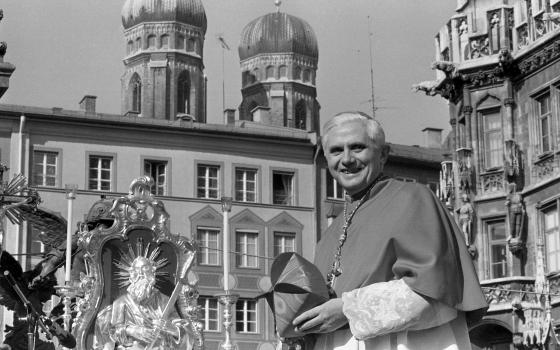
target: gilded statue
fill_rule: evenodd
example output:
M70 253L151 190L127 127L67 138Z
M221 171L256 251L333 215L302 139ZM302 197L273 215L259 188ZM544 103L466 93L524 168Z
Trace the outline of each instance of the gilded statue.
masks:
M122 279L121 287L126 287L126 293L117 298L99 313L95 330L98 346L105 350L121 350L128 349L133 350L192 349L192 340L189 336L190 326L189 322L181 318L174 307L175 300L160 292L156 286L157 276L165 273L157 271L168 263L166 258L158 258L160 251L157 247L149 253L149 246L142 252L134 252L130 245L129 252L122 254L122 259L114 264L119 269L118 276Z

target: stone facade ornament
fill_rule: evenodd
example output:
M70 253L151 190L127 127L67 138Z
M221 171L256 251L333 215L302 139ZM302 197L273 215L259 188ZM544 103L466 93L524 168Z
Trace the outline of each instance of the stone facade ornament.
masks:
M456 211L458 218L459 227L460 227L463 233L465 238L465 242L468 248L472 243L472 228L474 216L474 207L470 202L469 198L467 194L462 194L462 204Z
M454 196L454 185L453 166L453 162L449 160L441 162L440 181L440 199L449 206Z
M525 243L523 235L524 222L525 218L525 210L523 200L521 193L516 190L516 183L508 183L508 192L506 197L505 206L507 211L508 227L508 231L509 235L507 239L509 249L514 254L521 253L525 248Z
M472 180L473 170L471 158L472 154L472 150L469 148L459 148L457 152L459 172L459 189L467 194L470 193L473 188L472 184Z
M513 183L513 180L519 176L519 160L518 158L519 148L515 140L510 139L505 141L504 164L504 168L505 174L509 181Z

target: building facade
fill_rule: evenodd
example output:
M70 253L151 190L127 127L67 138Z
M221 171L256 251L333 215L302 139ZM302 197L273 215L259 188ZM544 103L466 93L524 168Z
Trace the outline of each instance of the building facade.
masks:
M558 90L560 66L560 2L556 0L520 0L488 1L458 0L456 12L435 37L436 60L432 68L436 70L436 80L415 86L430 96L439 95L449 102L449 116L452 129L448 159L442 163L442 197L456 215L472 255L490 307L484 320L470 329L474 349L556 349L560 313L558 256L560 238L558 204L560 189L559 151L560 147L560 95Z

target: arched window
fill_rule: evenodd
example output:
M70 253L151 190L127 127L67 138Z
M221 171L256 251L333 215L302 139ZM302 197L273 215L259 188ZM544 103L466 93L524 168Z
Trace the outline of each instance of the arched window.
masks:
M295 107L295 128L306 130L306 123L307 111L306 104L304 100L299 100L301 101L298 101Z
M161 39L161 49L168 49L169 47L169 35L165 34L166 35L162 35L160 39Z
M177 35L176 37L176 41L175 48L178 50L184 50L185 48L185 36L183 35Z
M279 79L286 78L287 78L287 66L283 65L279 67Z
M131 111L135 112L139 114L141 113L142 88L142 84L139 75L135 73L132 77L130 81L130 88L132 96L132 98Z
M295 69L294 74L294 80L301 80L302 70L298 65Z
M194 52L196 48L196 43L195 39L191 38L190 37L187 41L187 51L190 52Z
M148 45L148 49L155 49L156 47L156 36L154 35L149 35L147 38Z
M179 76L178 81L177 112L180 113L185 113L190 114L190 94L191 90L190 77L188 71L183 71Z
M127 47L127 54L131 54L134 50L134 44L132 40L130 40L129 42L128 40Z
M253 71L253 74L255 81L259 81L260 79L259 73L259 69L257 68L256 67Z
M141 39L139 36L136 40L136 44L135 51L140 51L142 48Z
M267 67L266 68L266 79L273 79L274 77L274 68L273 66L269 66Z
M303 76L303 82L309 82L310 80L310 70L306 69L305 71L304 69Z

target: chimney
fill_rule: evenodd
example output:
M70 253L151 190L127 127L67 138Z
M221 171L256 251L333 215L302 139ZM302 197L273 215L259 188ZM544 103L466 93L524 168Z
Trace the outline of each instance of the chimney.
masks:
M91 95L85 95L82 99L79 104L80 108L80 110L84 111L87 114L95 114L96 110L96 98L98 97Z
M236 110L234 109L229 108L224 110L224 121L226 125L235 123L235 116Z
M430 148L441 148L442 138L442 129L436 128L427 127L422 130L424 134L424 146Z

